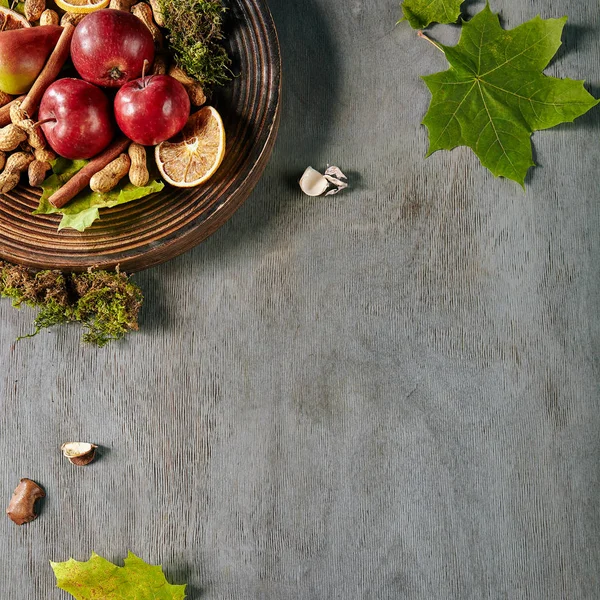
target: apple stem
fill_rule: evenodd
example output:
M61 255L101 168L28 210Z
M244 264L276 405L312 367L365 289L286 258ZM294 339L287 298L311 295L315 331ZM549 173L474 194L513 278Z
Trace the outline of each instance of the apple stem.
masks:
M146 69L149 64L149 63L148 59L145 59L143 64L142 75L142 85L145 89L146 85Z
M36 128L46 123L51 122L55 122L58 120L54 117L52 117L38 122L33 125L34 128Z

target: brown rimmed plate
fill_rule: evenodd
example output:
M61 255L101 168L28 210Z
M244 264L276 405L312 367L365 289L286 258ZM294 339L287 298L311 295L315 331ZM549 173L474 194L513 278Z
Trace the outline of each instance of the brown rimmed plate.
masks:
M227 136L227 151L225 159L218 171L208 183L199 188L178 189L167 186L161 193L110 209L101 209L101 219L83 233L72 230L57 231L60 215L35 216L31 214L38 204L40 191L21 185L11 193L0 195L0 259L38 269L61 269L67 271L81 271L91 266L110 269L118 265L126 272L135 272L164 262L190 249L205 239L225 223L247 198L258 181L272 152L279 124L281 61L276 31L266 0L229 0L226 21L226 42L236 76L226 87L216 92L211 102L222 114Z

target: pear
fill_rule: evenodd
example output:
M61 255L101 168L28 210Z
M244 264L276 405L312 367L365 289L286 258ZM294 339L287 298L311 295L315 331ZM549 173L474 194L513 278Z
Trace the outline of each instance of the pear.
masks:
M0 90L10 95L19 95L27 92L31 87L44 66L49 56L57 43L62 31L62 27L51 25L18 29L0 32Z

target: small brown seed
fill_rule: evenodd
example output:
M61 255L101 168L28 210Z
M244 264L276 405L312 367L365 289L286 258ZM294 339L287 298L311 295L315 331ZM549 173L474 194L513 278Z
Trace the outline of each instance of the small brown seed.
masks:
M40 18L40 26L51 25L59 25L60 19L56 11L49 9L45 9Z
M49 163L35 160L29 164L28 171L29 186L33 187L38 187L42 184L46 177L46 173L51 169L51 165Z
M0 151L11 151L16 149L20 143L26 141L27 137L27 134L14 124L9 124L0 130Z

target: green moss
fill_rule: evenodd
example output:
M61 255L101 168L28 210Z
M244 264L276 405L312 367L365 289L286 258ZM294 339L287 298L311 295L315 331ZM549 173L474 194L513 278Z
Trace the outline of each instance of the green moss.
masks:
M204 86L222 85L230 79L230 59L221 43L223 39L222 26L223 15L226 9L220 0L159 0L168 33L169 46L174 55L177 64L191 77L197 80Z
M48 270L34 273L23 267L0 262L0 296L11 298L14 306L19 307L23 304L40 309L34 321L35 331L29 337L38 334L42 329L69 322L80 322L86 331L83 336L83 341L101 346L111 341L120 339L129 332L138 329L138 314L143 302L143 296L139 287L132 283L127 275L119 272L91 271L84 273L65 275L58 271Z

